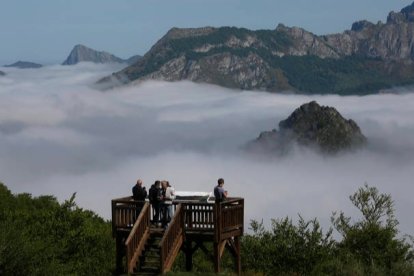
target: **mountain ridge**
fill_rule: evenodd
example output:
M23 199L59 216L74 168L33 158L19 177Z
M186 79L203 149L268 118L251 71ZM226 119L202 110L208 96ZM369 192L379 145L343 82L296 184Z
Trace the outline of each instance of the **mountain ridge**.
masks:
M12 64L6 65L3 67L13 67L21 69L34 69L41 68L43 65L37 63L25 61L20 61L20 60Z
M392 12L388 15L387 23L380 22L376 24L363 20L353 23L351 29L342 33L318 36L300 27L287 27L280 23L274 30L260 30L254 31L243 28L227 27L210 27L181 29L173 27L136 63L99 81L100 84L109 86L138 82L150 79L169 81L187 80L215 84L230 88L276 92L288 90L304 93L327 93L350 94L373 93L398 85L414 84L414 3L397 13Z
M61 65L73 65L82 62L106 63L123 63L132 64L138 61L142 57L139 55L135 55L127 59L123 59L105 51L98 51L81 44L76 44L66 59Z

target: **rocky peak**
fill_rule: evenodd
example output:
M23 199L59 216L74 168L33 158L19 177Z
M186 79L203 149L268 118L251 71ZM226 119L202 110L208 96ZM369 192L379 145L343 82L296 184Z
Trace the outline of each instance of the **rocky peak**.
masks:
M390 12L387 18L387 24L399 24L407 22L405 17L402 13L396 12Z
M362 20L360 21L354 22L352 25L351 30L357 32L361 31L368 28L376 26L374 24L366 20Z
M264 146L279 151L283 151L294 143L304 146L313 146L327 153L335 153L344 150L359 147L366 143L366 139L357 124L352 120L345 119L335 108L326 106L320 106L317 102L313 101L300 106L286 119L279 122L279 131L275 130L264 132L253 142L253 145L262 147Z
M412 4L404 8L399 12L390 12L387 18L387 23L394 24L399 24L407 22L414 22L414 1Z
M80 44L77 44L73 49L66 60L61 65L71 65L76 64L83 61L89 62L100 63L123 63L124 60L109 53L104 51L97 51Z
M414 22L414 1L412 4L406 7L401 10L401 14L403 14L405 16L406 20L410 22Z

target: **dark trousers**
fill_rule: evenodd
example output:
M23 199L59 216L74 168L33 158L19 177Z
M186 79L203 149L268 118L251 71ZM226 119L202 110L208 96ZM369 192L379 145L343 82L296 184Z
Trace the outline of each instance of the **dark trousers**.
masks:
M152 205L154 212L153 220L156 224L157 223L160 221L160 215L161 203L159 202L154 202Z
M172 206L171 204L167 204L163 203L161 206L162 219L162 226L165 227L166 227L171 220L171 214Z

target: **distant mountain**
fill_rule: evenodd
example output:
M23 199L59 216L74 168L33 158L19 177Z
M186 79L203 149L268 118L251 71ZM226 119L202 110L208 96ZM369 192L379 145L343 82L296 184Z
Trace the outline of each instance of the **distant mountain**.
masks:
M5 65L4 67L13 67L21 69L42 68L41 67L43 66L40 64L34 63L32 62L22 61L18 61L14 63L9 65Z
M67 58L61 65L72 65L76 64L80 62L84 62L105 63L123 63L124 60L109 53L102 51L97 51L80 44L75 46Z
M61 65L72 65L76 64L80 62L106 63L125 63L131 65L137 62L142 56L138 55L135 55L125 60L107 52L103 51L98 51L79 44L74 47L71 52L67 58Z
M366 144L367 138L362 134L358 125L352 120L347 120L334 108L320 105L314 101L298 107L287 119L280 121L279 126L279 130L266 131L261 133L259 137L248 145L248 149L272 154L277 153L284 153L290 150L291 146L297 144L316 148L326 153L335 153L340 151L358 148Z
M2 71L0 71L0 76L5 76L6 74Z
M262 30L254 31L242 28L226 27L217 28L209 27L190 29L173 28L163 37L136 63L98 82L104 85L110 86L152 79L171 81L186 80L215 84L232 88L252 90L263 90L275 92L289 90L304 93L322 93L356 94L375 93L383 89L414 83L414 3L398 12L390 12L386 23L379 22L375 24L365 21L355 22L350 30L337 34L319 36L298 27L287 27L281 24L275 30Z

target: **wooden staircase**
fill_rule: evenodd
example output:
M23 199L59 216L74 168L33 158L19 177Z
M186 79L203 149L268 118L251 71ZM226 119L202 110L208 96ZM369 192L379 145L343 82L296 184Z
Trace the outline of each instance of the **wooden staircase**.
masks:
M234 198L222 203L214 204L204 202L194 202L194 200L180 201L173 202L175 210L173 218L166 229L151 226L151 208L148 202L133 201L130 197L112 200L112 218L113 234L116 239L117 251L117 270L119 274L125 273L124 264L126 258L127 273L133 275L160 275L170 271L176 258L181 250L185 253L187 271L192 271L192 256L196 250L200 248L209 256L203 242L212 242L214 252L213 257L215 272L220 273L220 264L224 249L229 248L236 261L236 270L239 275L241 271L240 250L240 238L243 234L244 200L240 198Z
M141 275L159 275L161 272L161 260L160 243L165 232L163 228L150 227L150 235L145 246L145 248L140 257L137 266L136 271L134 271L134 274Z

